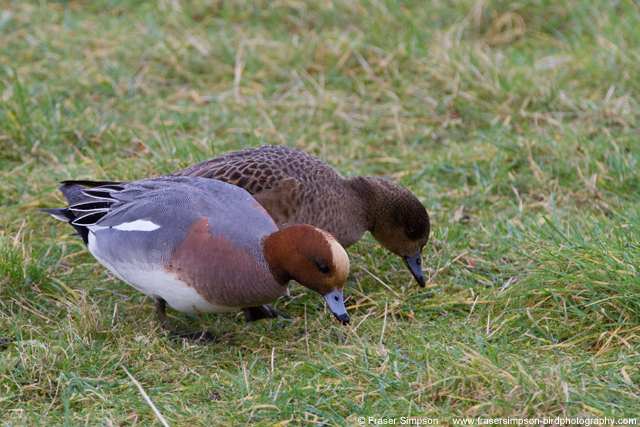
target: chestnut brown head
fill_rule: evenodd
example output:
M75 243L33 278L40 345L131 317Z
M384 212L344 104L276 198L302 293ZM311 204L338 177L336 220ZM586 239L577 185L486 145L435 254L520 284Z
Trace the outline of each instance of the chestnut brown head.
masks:
M330 233L309 225L301 224L287 227L268 236L264 240L263 245L265 258L276 281L282 285L294 280L306 287L321 294L325 299L335 316L345 324L350 321L344 305L342 292L349 273L349 259L343 248Z

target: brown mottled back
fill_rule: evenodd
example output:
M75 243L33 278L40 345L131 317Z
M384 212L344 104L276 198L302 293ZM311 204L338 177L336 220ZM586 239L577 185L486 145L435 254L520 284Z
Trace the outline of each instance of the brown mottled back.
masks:
M329 232L345 247L352 246L368 229L385 248L403 257L419 254L428 240L430 228L427 211L412 193L392 182L377 178L359 177L343 179L326 163L300 150L284 146L263 146L234 152L198 163L173 174L218 179L244 188L267 210L279 228L294 224L310 224Z
M230 153L195 164L171 175L212 178L244 188L267 210L280 229L293 224L310 224L330 232L345 248L353 244L366 232L369 222L363 202L355 191L326 163L300 150L284 146L263 146Z

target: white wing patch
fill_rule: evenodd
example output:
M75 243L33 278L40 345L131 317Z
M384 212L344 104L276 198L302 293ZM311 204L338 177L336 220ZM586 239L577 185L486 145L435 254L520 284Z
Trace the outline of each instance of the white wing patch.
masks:
M148 220L135 220L137 221L123 223L112 227L113 229L121 231L152 231L156 230L160 228L160 226Z

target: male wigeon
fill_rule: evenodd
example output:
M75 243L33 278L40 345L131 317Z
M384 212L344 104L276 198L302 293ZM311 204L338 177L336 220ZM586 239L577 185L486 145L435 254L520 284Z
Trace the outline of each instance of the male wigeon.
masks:
M429 237L430 229L429 216L425 208L411 192L396 184L380 178L358 176L348 179L342 178L326 163L300 150L285 146L263 146L234 152L195 164L168 176L194 176L219 180L244 188L266 209L280 228L295 224L310 224L329 232L346 248L358 241L367 230L386 248L403 258L417 282L422 288L426 285L422 270L422 251Z
M334 315L345 324L349 322L342 291L349 273L349 260L343 248L329 233L309 225L295 225L280 230L264 209L245 190L220 181L191 177L160 177L125 183L105 183L85 181L64 181L60 187L69 204L68 208L40 209L73 226L80 235L92 255L120 279L154 299L157 312L164 327L168 327L164 304L186 313L216 313L244 309L246 313L274 317L273 309L265 305L283 295L291 279L323 295Z

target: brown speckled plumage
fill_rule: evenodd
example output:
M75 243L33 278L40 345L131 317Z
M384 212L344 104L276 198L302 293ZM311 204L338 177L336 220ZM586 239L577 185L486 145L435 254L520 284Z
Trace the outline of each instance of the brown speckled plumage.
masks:
M244 188L267 210L277 225L282 228L292 224L306 223L328 231L345 247L349 247L359 240L367 229L385 247L401 257L418 257L428 240L430 229L428 212L412 193L400 186L384 179L360 176L348 179L342 178L326 163L300 150L285 146L263 146L234 152L195 164L171 175L204 177L224 181Z

